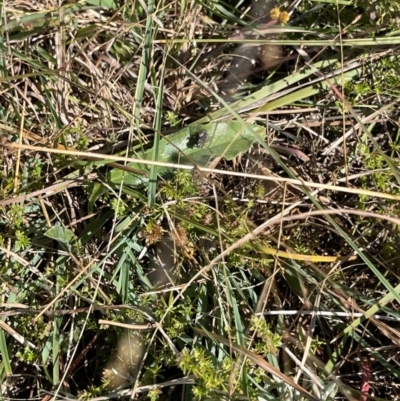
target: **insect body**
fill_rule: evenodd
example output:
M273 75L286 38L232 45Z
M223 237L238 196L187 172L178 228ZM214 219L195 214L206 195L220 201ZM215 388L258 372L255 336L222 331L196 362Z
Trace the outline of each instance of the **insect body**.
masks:
M196 134L196 138L194 146L198 147L202 147L204 146L207 139L207 133L205 130L201 130Z

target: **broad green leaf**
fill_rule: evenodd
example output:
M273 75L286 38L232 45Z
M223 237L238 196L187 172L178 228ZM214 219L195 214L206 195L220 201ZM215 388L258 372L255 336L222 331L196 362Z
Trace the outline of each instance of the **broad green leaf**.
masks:
M237 156L238 154L246 152L255 141L264 139L265 133L265 128L248 123L244 123L236 121L222 122L187 127L182 130L160 140L158 156L157 161L185 165L193 165L206 166L213 158L218 156L230 160ZM133 186L145 183L146 179L115 169L110 172L108 179L109 182L116 185L120 184L123 180L124 184ZM153 149L149 149L141 154L137 154L136 156L145 160L153 160ZM130 163L128 166L136 169L148 171L144 164L134 163ZM158 174L164 174L172 171L172 167L166 167L158 166ZM199 144L199 132L206 131L205 137Z
M78 243L78 239L74 233L69 229L65 228L58 224L46 231L45 236L54 240L64 245L68 250L72 250L76 247Z

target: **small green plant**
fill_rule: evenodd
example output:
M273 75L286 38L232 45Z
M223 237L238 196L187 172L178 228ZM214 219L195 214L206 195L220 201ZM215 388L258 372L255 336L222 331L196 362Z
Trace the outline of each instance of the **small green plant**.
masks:
M182 120L178 115L171 111L167 111L166 116L166 121L174 128L179 127L182 121Z
M163 392L159 389L153 389L148 392L148 397L150 400L151 401L157 401L162 393Z
M261 341L256 344L256 352L262 355L266 355L270 354L276 355L280 346L282 342L282 337L278 334L271 331L270 326L266 322L264 318L260 317L252 316L251 321L250 331L254 331L256 335Z
M185 374L194 374L198 379L198 383L193 389L193 393L196 399L201 400L211 395L215 390L226 391L226 386L229 375L227 371L222 368L224 367L217 368L214 364L209 356L206 356L205 350L197 347L190 351L186 348L183 349L178 361L180 367Z
M126 212L126 206L124 202L116 198L112 198L110 203L111 209L114 210L115 213L117 218L121 218L121 217L125 216Z
M15 249L16 251L23 250L27 249L30 245L31 241L29 237L26 234L26 233L20 230L17 230L15 233L16 238L15 245Z
M33 363L36 359L37 358L37 354L30 349L29 347L25 347L23 351L24 352L18 351L16 355L19 360L23 362L29 363Z

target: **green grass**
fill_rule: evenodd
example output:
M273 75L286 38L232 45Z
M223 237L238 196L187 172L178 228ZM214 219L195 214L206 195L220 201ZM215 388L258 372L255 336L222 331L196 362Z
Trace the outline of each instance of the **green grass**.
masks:
M396 1L300 1L294 9L272 10L277 20L271 20L272 3L203 1L187 2L84 0L55 7L41 0L33 4L10 1L1 6L3 22L0 31L0 102L2 158L0 173L0 272L1 284L0 365L1 399L110 399L115 398L207 400L392 400L399 396L397 353L400 291L398 282L399 236L399 54L398 5ZM282 57L281 62L267 68L259 46L264 46L264 54Z

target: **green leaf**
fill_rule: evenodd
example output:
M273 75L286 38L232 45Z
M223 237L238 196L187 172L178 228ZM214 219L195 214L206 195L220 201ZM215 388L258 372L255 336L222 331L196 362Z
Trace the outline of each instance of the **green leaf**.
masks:
M265 127L257 126L253 124L234 121L226 122L210 123L205 125L191 126L185 128L160 140L159 146L158 157L159 162L173 163L183 165L194 165L205 166L215 157L223 157L229 161L239 154L246 152L255 141L264 139L265 133ZM113 169L108 176L108 181L113 184L118 185L123 181L126 185L136 186L145 182L143 178L125 173L121 170ZM149 149L141 154L137 154L137 157L147 160L153 160L153 149ZM158 166L158 174L164 174L172 171L171 167ZM137 169L144 170L145 168L143 164L131 163L127 166ZM198 142L199 136L199 131L206 131L207 135L200 145Z
M91 214L93 213L94 204L107 190L104 186L99 183L95 183L93 187L93 189L90 195L88 205L88 213Z
M58 224L48 230L44 235L47 237L57 241L62 244L69 250L71 250L75 248L78 243L78 239L72 231Z
M86 0L86 4L103 7L104 8L110 9L114 9L118 8L118 5L116 0Z

